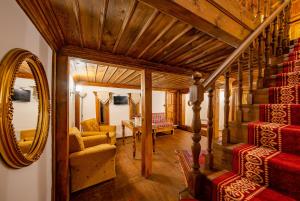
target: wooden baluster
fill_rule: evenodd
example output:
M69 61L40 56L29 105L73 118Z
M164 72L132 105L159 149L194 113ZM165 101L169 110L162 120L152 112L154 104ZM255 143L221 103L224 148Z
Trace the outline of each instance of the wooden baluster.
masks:
M258 52L257 56L258 64L258 73L257 88L259 89L263 88L263 78L262 74L263 62L263 57L262 59L263 54L262 50L263 46L262 48L262 43L263 35L261 35L263 34L259 35L258 40L258 49L257 54Z
M248 74L249 72L248 76L249 88L248 100L248 104L253 104L253 55L254 49L253 44L251 44L249 50L248 67ZM250 110L249 111L250 113Z
M277 40L277 18L275 18L275 20L273 22L273 26L272 37L272 41L271 45L272 49L272 55L275 56L276 56Z
M279 16L279 25L278 40L277 55L277 56L281 56L283 53L283 12L281 12Z
M208 111L207 116L208 120L207 125L207 131L208 145L207 152L208 152L206 156L206 168L209 169L213 169L213 161L212 146L213 132L214 134L213 127L213 93L214 91L212 87L208 89Z
M190 99L189 104L192 105L193 114L192 123L191 127L194 132L192 137L193 143L191 149L192 147L193 161L193 170L194 172L198 172L200 167L199 162L199 157L201 150L201 146L199 142L200 142L201 138L200 131L201 133L201 121L200 117L201 103L203 100L204 94L204 90L203 86L201 82L202 74L198 72L193 73L193 78L194 82L190 90L191 95Z
M198 194L200 189L199 186L199 181L200 172L199 170L200 166L199 162L199 158L201 151L201 146L200 142L201 138L201 120L200 118L201 104L204 98L204 88L201 82L202 74L198 72L194 72L193 77L194 84L190 87L190 96L189 105L192 106L193 113L192 124L191 126L194 133L193 134L192 138L193 142L191 147L193 159L192 171L190 175L189 176L190 181L188 182L188 186L190 193L194 196Z
M290 15L291 3L285 8L285 27L284 31L285 35L284 40L284 53L288 53L289 51L290 38L289 33L290 26L289 23L290 19Z
M237 105L238 103L237 116L237 123L239 123L240 124L243 120L243 113L242 102L243 90L242 86L243 82L243 74L242 70L241 59L239 58L237 62L238 66L238 101Z
M270 25L266 27L265 32L266 37L265 40L265 67L264 76L265 86L266 86L268 81L270 77L270 70L271 66L270 59Z
M225 145L230 143L230 138L229 121L229 113L230 105L229 107L230 99L229 101L230 95L229 82L230 74L230 70L228 70L225 74L225 80L224 97L224 128L222 132L222 144Z
M258 18L259 22L262 22L263 18L262 17L262 7L261 3L262 5L262 0L258 0L258 6L257 4L258 8L257 7L258 11L258 15L257 20Z
M266 19L268 14L267 12L269 11L267 11L268 7L268 1L266 0L264 0L263 7L264 5L264 19Z

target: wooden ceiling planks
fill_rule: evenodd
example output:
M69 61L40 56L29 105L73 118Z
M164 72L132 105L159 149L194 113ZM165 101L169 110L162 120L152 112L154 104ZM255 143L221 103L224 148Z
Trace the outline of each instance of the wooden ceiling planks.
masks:
M71 65L73 70L71 71L75 81L79 83L84 83L89 85L102 86L107 86L118 87L125 86L124 87L140 86L141 78L141 70L128 69L117 67L98 64L87 62L80 61L76 61L76 59L71 59ZM189 87L192 83L191 76L166 73L158 72L153 72L152 81L153 79L153 85L155 88L168 89L185 89Z
M31 3L24 0L17 0L26 13L30 13L30 18L37 17L31 9L36 7L30 7L31 4L35 4L44 5L39 7L44 16L40 16L42 20L33 22L38 26L45 25L47 21L55 19L50 27L56 26L57 34L61 33L60 39L64 41L60 45L62 53L75 57L88 56L82 59L93 60L102 64L127 68L133 67L139 69L148 68L159 71L191 75L193 69L200 69L196 67L200 64L202 69L207 70L203 65L209 61L203 59L208 57L214 59L213 55L217 53L221 56L226 56L231 49L229 45L208 35L190 24L163 12L139 0L60 0L45 0L46 4L40 3L35 0ZM209 65L209 70L213 71L218 65L213 66ZM49 30L43 32L44 28L40 30L44 36L48 34ZM96 76L102 77L104 82L106 76L100 73ZM222 50L228 48L229 50L222 55ZM106 72L109 74L109 67ZM48 15L52 18L47 19Z

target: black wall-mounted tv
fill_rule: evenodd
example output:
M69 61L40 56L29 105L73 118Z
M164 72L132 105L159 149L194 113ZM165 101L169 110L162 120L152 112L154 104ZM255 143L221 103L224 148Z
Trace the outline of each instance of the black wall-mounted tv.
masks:
M113 96L114 104L117 105L124 105L128 104L128 97L126 96Z
M16 88L14 89L13 98L12 96L13 101L26 102L30 102L31 92L30 90L16 89Z

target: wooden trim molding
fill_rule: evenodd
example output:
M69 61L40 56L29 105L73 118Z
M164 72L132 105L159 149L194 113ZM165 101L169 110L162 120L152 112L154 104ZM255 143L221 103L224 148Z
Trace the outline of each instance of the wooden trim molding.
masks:
M164 64L151 62L141 59L137 59L126 56L120 55L115 55L110 53L86 48L82 48L74 46L64 46L61 50L61 54L67 55L71 57L80 58L84 60L90 61L99 62L99 64L107 65L111 64L118 67L125 67L129 69L142 70L147 69L161 72L165 72L184 75L190 75L192 74L192 70L188 68L184 67L176 66L172 66Z
M81 102L80 98L80 95L77 93L75 93L75 125L79 130L80 128L80 100Z

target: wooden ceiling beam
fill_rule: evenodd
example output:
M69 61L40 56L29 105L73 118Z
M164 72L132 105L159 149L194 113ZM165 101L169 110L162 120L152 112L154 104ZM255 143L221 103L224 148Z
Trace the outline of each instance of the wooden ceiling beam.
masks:
M134 89L141 89L141 86L139 85L120 84L116 83L106 83L94 82L78 81L75 83L78 85L90 86L107 87L117 88ZM157 87L153 87L152 86L153 90L160 91L166 91L173 90L176 88L169 88Z
M120 31L117 37L117 39L114 45L113 50L112 52L115 53L120 42L122 36L127 27L129 22L132 17L135 10L137 6L138 2L137 0L133 0L132 5L130 7L129 11L128 11L126 16L124 20Z
M206 67L207 65L214 64L217 62L219 62L225 60L226 57L227 59L228 55L224 55L226 56L217 57L217 58L206 62L199 65L196 65L192 68L196 70L199 69Z
M139 54L137 58L141 58L148 50L151 46L161 38L165 33L171 29L173 25L177 22L177 19L173 18L167 26L162 30L161 31L156 37L155 39L151 41L151 43L147 45L145 49Z
M199 30L209 35L234 47L238 47L245 38L251 32L243 26L238 22L237 22L221 10L214 5L209 2L205 0L190 1L182 0L140 0L141 1L161 11L162 12L174 17L195 27Z
M166 44L162 47L150 57L149 56L149 60L153 59L156 56L162 52L168 47L172 44L178 39L193 28L192 26L188 25L188 27L186 28L181 32L174 37Z
M106 52L94 50L86 48L82 48L74 46L64 46L60 51L61 54L89 61L93 61L101 64L108 65L106 64L111 65L123 68L135 69L138 70L147 69L145 68L150 69L154 71L185 75L190 75L192 74L192 70L188 68L176 66L167 65L143 60L141 59L137 59L121 55L116 55Z

